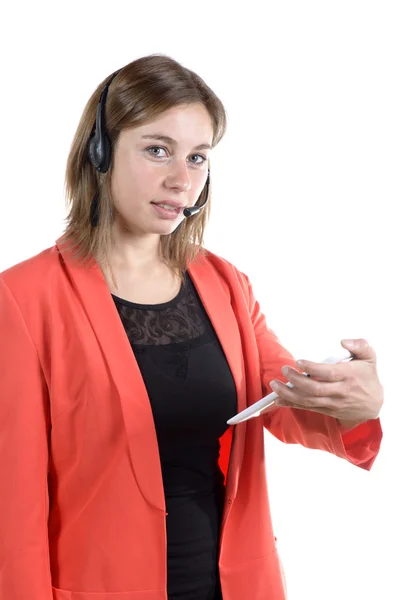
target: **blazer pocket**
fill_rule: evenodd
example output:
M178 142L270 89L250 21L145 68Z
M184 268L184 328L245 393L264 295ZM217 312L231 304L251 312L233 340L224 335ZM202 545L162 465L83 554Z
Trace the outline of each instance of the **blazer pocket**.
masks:
M66 590L63 590L52 587L53 596L53 600L71 600L71 592Z
M65 590L53 587L52 586L53 600L166 600L166 592L163 590L144 590L120 592L81 592Z
M229 567L224 567L220 565L220 572L222 588L228 598L239 598L255 600L287 600L286 586L282 576L281 566L279 557L275 548L268 555Z

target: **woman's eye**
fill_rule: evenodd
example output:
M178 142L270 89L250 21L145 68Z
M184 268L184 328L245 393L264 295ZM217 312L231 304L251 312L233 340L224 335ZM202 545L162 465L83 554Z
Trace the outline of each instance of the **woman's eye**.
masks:
M156 146L151 147L147 148L147 152L148 150L153 156L157 157L161 156L159 154L155 154L153 151L165 150L164 148Z
M202 164L207 161L207 158L204 156L200 154L194 154L196 155L192 155L192 156L201 158L202 159L201 162L195 162L195 164L200 164L198 165Z
M159 154L159 151L162 151L167 152L165 148L157 146L153 146L146 149L153 157L158 158L165 158L165 156ZM191 155L191 158L196 157L201 159L201 161L197 160L198 161L191 161L192 163L196 165L200 165L206 162L207 158L203 155L199 154L198 154Z

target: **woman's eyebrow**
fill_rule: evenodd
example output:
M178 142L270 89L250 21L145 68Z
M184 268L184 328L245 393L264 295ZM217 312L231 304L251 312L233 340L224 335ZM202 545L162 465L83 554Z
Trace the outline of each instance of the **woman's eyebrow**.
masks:
M142 139L155 139L161 141L174 145L178 144L177 143L174 139L168 136L161 134L154 133L156 134L151 134L142 136ZM212 149L211 145L207 144L201 144L199 145L194 147L195 150L208 149Z

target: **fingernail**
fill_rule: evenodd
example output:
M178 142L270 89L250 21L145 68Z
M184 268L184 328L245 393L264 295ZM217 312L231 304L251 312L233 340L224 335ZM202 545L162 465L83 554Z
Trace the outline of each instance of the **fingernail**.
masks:
M351 348L353 348L357 345L356 344L353 340L343 340L343 343L347 346Z
M270 383L270 387L275 391L277 391L279 389L278 385L276 381L271 381Z
M284 366L286 367L283 367L281 371L284 376L287 377L289 371L288 367Z

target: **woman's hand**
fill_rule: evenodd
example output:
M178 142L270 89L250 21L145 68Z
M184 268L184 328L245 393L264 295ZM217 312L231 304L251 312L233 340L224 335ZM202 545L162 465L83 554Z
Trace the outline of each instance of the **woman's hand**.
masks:
M384 398L383 387L380 382L377 373L375 352L365 339L357 340L342 340L342 346L354 354L356 358L349 362L330 365L308 361L297 361L296 365L304 372L308 373L311 377L306 377L291 367L282 367L282 374L295 386L291 388L275 380L270 383L271 387L279 396L275 402L278 407L288 407L309 410L335 417L345 429L349 429L361 423L378 417Z

